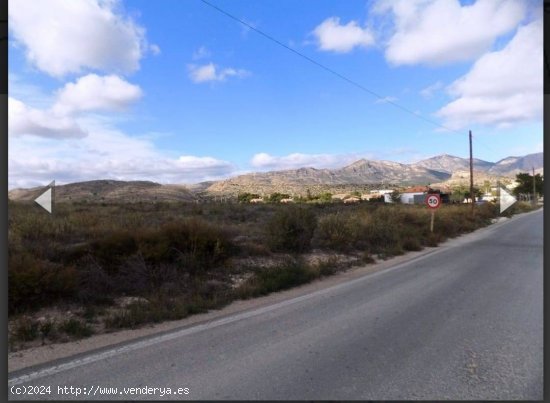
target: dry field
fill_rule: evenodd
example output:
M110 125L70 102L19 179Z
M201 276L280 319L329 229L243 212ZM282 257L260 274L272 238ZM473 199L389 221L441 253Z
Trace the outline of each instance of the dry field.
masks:
M9 201L9 345L11 352L37 345L62 342L123 328L135 328L145 324L177 319L223 306L234 300L250 298L299 285L356 265L361 265L437 244L444 240L489 224L498 214L498 207L490 204L477 206L473 218L467 205L445 205L436 212L434 233L429 232L430 212L423 206L365 203L346 205L339 203L301 203L296 205L231 203L143 202L129 204L103 203L58 203L52 216L30 203ZM507 214L530 209L527 205L517 204Z

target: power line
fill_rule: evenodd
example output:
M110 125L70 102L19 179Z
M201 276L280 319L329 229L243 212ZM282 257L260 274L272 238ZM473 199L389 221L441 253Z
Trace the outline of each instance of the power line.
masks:
M484 147L488 150L496 154L498 154L498 152L493 148L489 146L484 142L480 141L480 137L477 135L473 134L474 139L476 139L476 144L482 145Z
M361 84L341 74L312 58L292 48L266 33L215 5L206 0L200 0L201 2L228 17L238 22L273 42L298 56L319 67L352 85L389 104L403 111L427 122L433 125L449 131L458 133L458 131L449 128L430 119L426 118L419 114L367 88Z

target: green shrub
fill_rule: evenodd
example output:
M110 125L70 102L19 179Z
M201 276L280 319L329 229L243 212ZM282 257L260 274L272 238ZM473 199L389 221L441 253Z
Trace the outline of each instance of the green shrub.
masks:
M282 193L276 192L269 196L268 201L274 203L278 203L283 199L289 199L291 195Z
M84 304L108 304L112 302L112 295L114 288L113 278L107 274L101 265L91 256L88 255L78 261L77 265L80 269L78 273L78 288L76 295L78 301Z
M133 233L125 230L120 230L105 234L99 239L93 241L91 245L91 252L101 265L104 270L109 274L114 274L118 269L119 265L123 262L125 258L137 252L138 247Z
M22 341L31 341L35 339L39 336L40 325L38 321L32 319L27 317L23 317L18 319L17 319L14 325L13 334L16 339Z
M442 236L439 234L435 232L433 233L428 233L428 234L424 240L424 244L427 246L434 247L438 245L442 240Z
M306 267L300 262L290 262L283 266L266 268L259 270L237 290L237 296L241 298L249 298L268 294L277 291L286 289L309 282L316 277L314 272Z
M25 252L9 255L8 270L8 309L10 313L20 312L29 309L34 309L53 304L63 299L71 298L75 295L77 287L77 273L74 267L61 265L50 262L37 259Z
M404 254L404 251L401 245L397 243L398 244L393 244L389 246L388 246L378 253L378 256L384 259L391 257L400 255Z
M216 306L215 301L211 300L209 301L204 299L199 296L191 296L174 298L159 295L155 298L151 298L148 303L138 302L132 303L122 310L107 317L104 321L106 328L110 329L123 328L135 328L147 323L157 323L166 320L176 320L184 318L191 314L205 312L210 308Z
M251 199L256 199L260 198L260 195L259 194L244 192L246 193L240 193L237 198L238 202L243 203L249 203Z
M399 248L399 230L397 225L389 220L387 220L376 217L370 223L366 225L366 237L368 244L368 249L371 253L382 254L386 254Z
M90 336L95 333L93 329L90 325L75 318L71 318L64 321L59 325L59 329L65 333L75 338L85 338Z
M56 333L56 329L55 322L51 320L45 320L39 324L39 332L42 339L43 344L44 343L46 338L53 339L55 339Z
M365 251L361 256L361 261L366 264L371 264L376 263L376 261L372 256L369 251Z
M135 328L142 324L159 321L166 315L161 315L161 309L153 309L149 304L139 303L133 303L121 311L113 314L104 319L106 329L121 328ZM186 313L180 317L185 317Z
M316 268L318 272L319 276L329 276L335 274L339 270L341 265L339 263L337 258L335 257L331 257L327 259L322 261L321 261L316 264Z
M510 208L504 212L504 215L509 217L515 214L523 213L528 212L533 210L533 208L530 202L523 202L521 201L516 203Z
M164 283L169 281L175 283L178 277L177 273L177 269L173 264L157 263L147 263L140 252L127 258L125 262L120 267L117 273L111 281L114 285L115 294L132 295L141 295L153 291L154 288L159 287ZM167 270L171 275L166 275Z
M401 244L402 248L406 251L418 251L422 249L422 246L420 241L417 237L407 236L401 240Z
M311 245L311 241L317 224L316 216L310 209L302 207L292 206L284 206L284 208L278 210L270 220L267 225L268 237L268 243L272 250L284 252L304 252L310 249Z
M97 321L96 317L105 313L105 309L101 307L96 306L96 305L89 304L85 306L83 312L82 310L81 317L87 322L92 323L96 323Z
M358 227L358 221L349 215L338 212L321 217L315 232L314 243L320 247L342 252L347 252L357 247L360 230Z
M179 266L193 272L197 272L208 269L223 262L234 250L234 246L227 231L200 218L191 218L166 224L157 231L150 231L143 234L138 238L139 249L146 262L152 263L167 262L177 262Z
M130 304L123 309L104 318L104 324L107 329L128 328L136 328L147 323L157 323L166 320L176 320L184 318L191 314L201 313L213 308L217 308L227 304L230 300L229 294L212 289L212 284L202 283L202 289L195 292L184 295L179 294L175 296L170 296L159 292L149 297L147 302L135 302Z

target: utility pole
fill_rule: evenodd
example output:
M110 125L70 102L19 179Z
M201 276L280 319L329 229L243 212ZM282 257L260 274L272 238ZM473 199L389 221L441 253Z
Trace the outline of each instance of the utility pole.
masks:
M532 202L533 206L536 206L537 202L536 191L536 189L535 172L534 165L532 169L533 175L533 200Z
M470 187L471 207L472 215L474 214L474 210L475 200L474 191L473 170L473 160L472 139L472 134L470 129L469 134L469 139L470 161Z

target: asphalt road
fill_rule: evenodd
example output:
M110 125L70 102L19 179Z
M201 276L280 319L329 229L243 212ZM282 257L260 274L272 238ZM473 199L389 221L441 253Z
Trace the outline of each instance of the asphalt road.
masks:
M79 387L91 394L90 399L311 399L409 399L542 400L543 391L543 212L518 217L466 236L429 254L396 267L269 307L233 316L97 353L10 374L8 387L50 386L50 395L10 395L9 399L84 399L88 396L58 395L58 386ZM162 395L161 389L140 395L125 394L124 387L188 388L188 394ZM115 395L100 395L99 388L118 388Z

